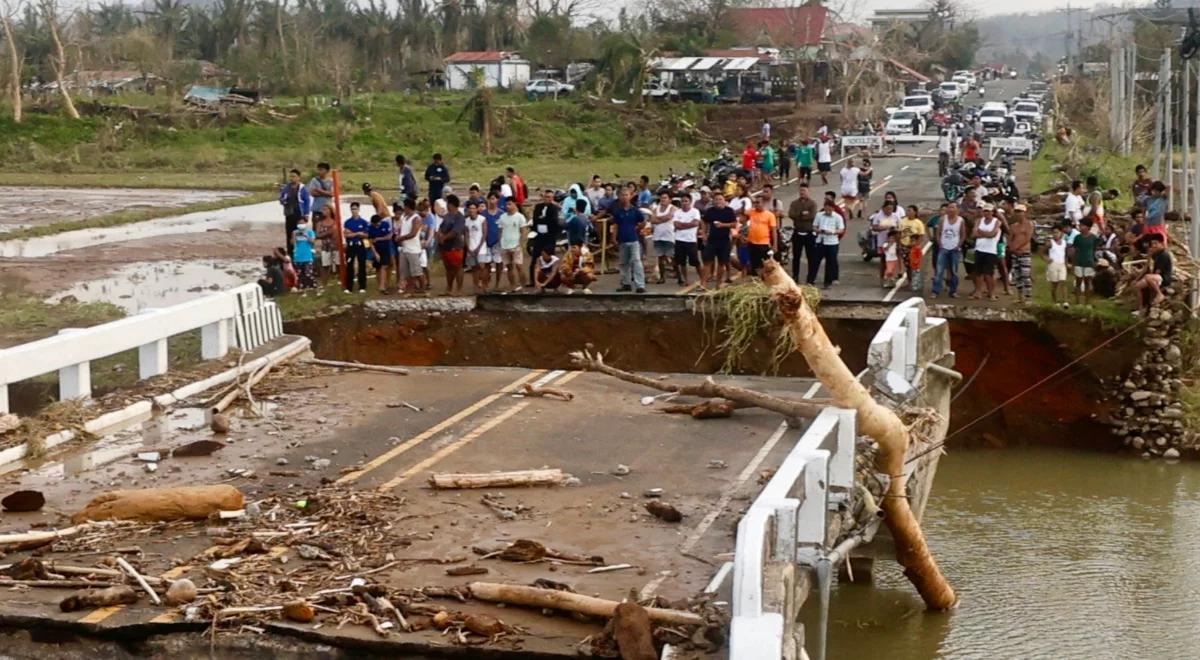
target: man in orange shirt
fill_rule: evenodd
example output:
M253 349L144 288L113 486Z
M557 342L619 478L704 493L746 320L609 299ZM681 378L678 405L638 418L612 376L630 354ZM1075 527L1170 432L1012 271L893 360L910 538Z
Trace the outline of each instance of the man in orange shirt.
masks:
M770 211L765 209L763 200L761 196L753 198L753 208L746 213L748 224L746 237L750 254L751 270L756 273L760 272L765 261L773 251L777 251L777 217Z
M520 210L528 196L528 188L520 175L516 173L515 168L509 166L506 170L509 178L514 200Z

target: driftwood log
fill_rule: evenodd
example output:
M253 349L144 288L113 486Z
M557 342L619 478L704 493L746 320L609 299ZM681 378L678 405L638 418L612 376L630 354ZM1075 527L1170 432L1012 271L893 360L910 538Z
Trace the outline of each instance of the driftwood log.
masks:
M813 400L802 401L787 399L740 387L720 384L709 377L700 383L688 384L659 380L613 367L605 363L601 355L584 350L570 353L573 366L581 369L605 374L615 378L661 391L710 399L724 399L749 407L758 407L778 413L792 419L814 418L822 412L828 402Z
M525 397L536 397L557 398L566 401L571 401L574 397L573 393L564 389L545 386L538 387L531 384L525 384L522 389Z
M363 370L400 375L409 375L409 371L403 368L391 366L360 363L361 362L348 362L313 358L308 361L318 365L341 368Z
M499 583L473 582L469 586L472 596L480 600L537 608L546 608L567 611L600 618L612 618L615 614L620 602L551 589ZM704 618L699 614L687 611L656 608L645 608L651 621L677 625L698 626L706 624Z
M866 387L860 383L841 358L817 317L804 298L803 292L776 261L768 260L763 268L763 281L769 287L785 323L789 324L798 349L815 375L831 394L837 406L855 410L858 430L876 441L879 446L875 464L875 469L891 478L881 504L887 524L895 541L897 560L904 568L904 574L916 588L929 609L944 610L952 608L957 603L957 596L935 561L907 499L904 463L910 440L908 429L894 411L876 401Z
M462 489L515 487L549 485L558 485L564 482L568 476L559 469L539 469L531 470L488 473L445 473L432 475L429 479L430 485L436 489Z

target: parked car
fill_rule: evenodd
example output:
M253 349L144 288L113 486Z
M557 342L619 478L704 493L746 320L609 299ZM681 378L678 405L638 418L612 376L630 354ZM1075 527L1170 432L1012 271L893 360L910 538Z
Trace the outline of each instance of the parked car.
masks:
M1015 104L1012 112L1015 118L1021 121L1026 121L1035 125L1041 122L1042 116L1040 106L1035 102L1031 100L1020 101Z
M960 95L965 95L973 88L968 77L961 75L956 75L951 78L951 82L957 83Z
M665 85L661 81L653 80L646 82L643 86L642 93L643 97L652 100L677 100L680 92Z
M931 96L927 94L915 94L904 97L899 109L917 112L923 117L927 117L933 112L934 108L933 100Z
M909 135L913 134L912 127L913 120L916 119L919 124L919 133L924 135L926 123L924 117L916 112L909 110L900 110L891 114L887 122L885 129L886 134L891 135Z
M536 80L532 80L525 85L526 94L532 97L555 97L572 93L575 89L574 85L551 79L540 79Z
M979 121L981 125L982 131L985 135L1003 135L1005 128L1008 113L1003 104L986 106L979 112Z

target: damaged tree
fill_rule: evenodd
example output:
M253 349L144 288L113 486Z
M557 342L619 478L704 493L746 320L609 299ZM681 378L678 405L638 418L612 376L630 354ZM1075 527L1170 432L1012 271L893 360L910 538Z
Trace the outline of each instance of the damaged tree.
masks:
M885 514L885 520L895 541L897 560L904 568L905 576L915 585L929 609L944 610L952 608L957 600L956 594L941 572L928 547L907 499L904 463L910 440L908 429L894 411L876 401L840 358L838 352L805 299L803 291L775 261L767 261L763 273L763 281L769 288L783 321L789 328L795 348L800 352L815 375L832 395L835 405L855 410L858 430L877 442L879 447L875 469L891 478L881 506Z
M65 83L65 74L68 62L58 23L57 5L55 0L40 0L40 7L50 34L53 49L49 57L58 90L62 99L65 111L73 119L80 119L80 115L73 102Z

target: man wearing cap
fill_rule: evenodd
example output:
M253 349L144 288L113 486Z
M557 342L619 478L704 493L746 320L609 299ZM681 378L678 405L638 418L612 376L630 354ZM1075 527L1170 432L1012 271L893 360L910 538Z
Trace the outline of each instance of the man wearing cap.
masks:
M701 214L711 206L712 202L712 189L708 186L702 186L699 192L699 196L694 203L694 208Z
M995 270L998 263L998 245L1000 234L1000 222L994 213L995 207L989 203L985 203L980 206L981 216L975 224L973 235L975 239L975 267L974 276L977 282L981 279L988 299L997 300L995 293ZM975 293L971 294L971 299L979 299L979 287L977 283Z
M1027 207L1023 204L1015 204L1013 208L1013 216L1008 225L1009 229L1007 248L1013 263L1013 272L1018 294L1018 304L1023 305L1030 301L1032 297L1032 239L1034 232L1033 224L1028 219L1026 215Z

